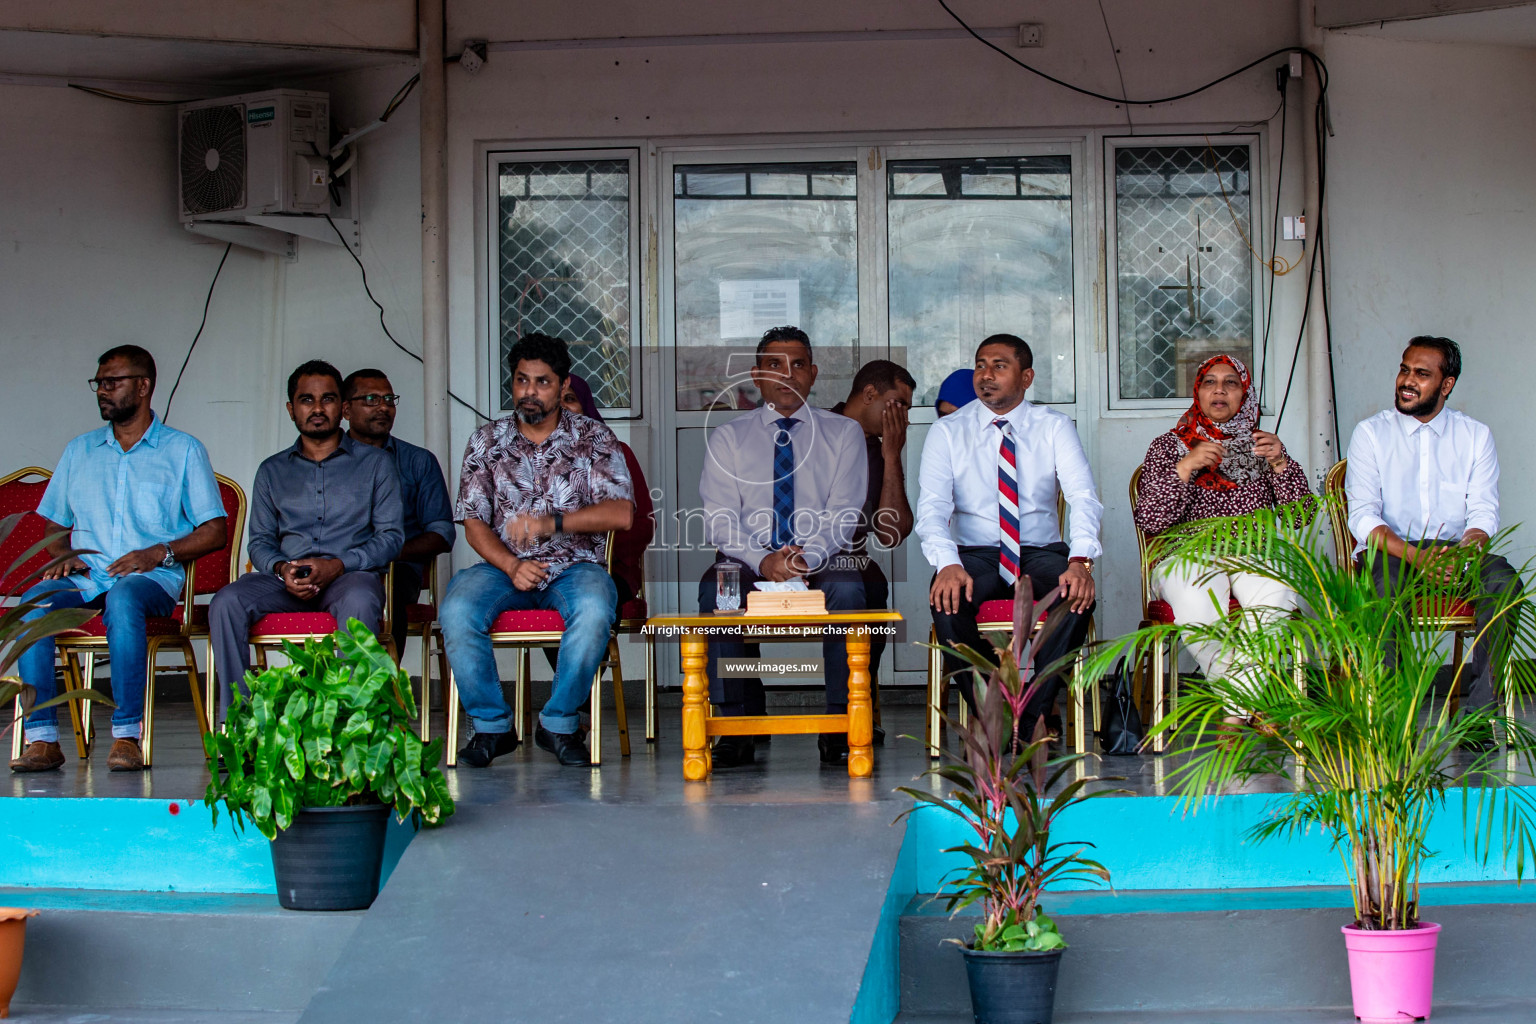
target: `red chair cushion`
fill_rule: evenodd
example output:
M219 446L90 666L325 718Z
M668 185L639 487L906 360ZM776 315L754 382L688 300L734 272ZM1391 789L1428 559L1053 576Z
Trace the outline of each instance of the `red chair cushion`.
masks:
M1421 600L1415 605L1415 616L1421 618L1465 618L1470 619L1475 616L1475 612L1470 603L1462 600L1453 600L1443 605Z
M1175 620L1172 608L1167 602L1160 599L1154 599L1148 603L1145 612L1145 619L1154 624L1173 624ZM1229 612L1236 612L1241 610L1241 604L1234 598L1229 598Z
M251 636L296 635L324 635L333 633L339 628L336 620L331 614L320 612L295 612L293 613L275 613L264 616L255 623L251 630Z
M181 631L180 606L172 616L146 618L146 635L150 637L175 635ZM106 636L106 627L102 615L97 615L87 621L78 628L59 635L61 639L66 641L71 638L102 638Z
M556 611L535 609L533 610L512 610L501 613L492 623L490 632L494 634L561 631L565 628L562 616Z
M209 604L194 604L192 614L192 625L206 628L209 620ZM172 615L180 622L183 615L183 606L178 606Z
M408 625L420 625L435 622L437 612L434 606L429 604L413 604L406 609L406 621Z
M618 610L618 617L619 621L632 620L642 620L648 618L648 609L646 601L640 598L633 598L621 604Z
M1014 603L1012 599L998 599L983 602L978 609L977 618L978 624L1011 623L1013 615L1013 607ZM1038 619L1043 621L1050 609L1041 609Z

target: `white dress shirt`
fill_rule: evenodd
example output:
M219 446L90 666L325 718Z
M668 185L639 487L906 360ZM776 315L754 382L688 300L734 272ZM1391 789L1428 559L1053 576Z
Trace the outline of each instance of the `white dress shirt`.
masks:
M832 556L850 550L867 492L868 468L864 433L858 421L804 404L789 417L796 423L789 428L794 457L795 513L791 522L794 543L803 547L803 558L814 572ZM772 551L775 439L782 414L766 405L711 430L700 485L709 540L724 554L740 560L757 571L763 558Z
M1349 444L1346 483L1349 526L1356 539L1356 554L1364 550L1370 533L1384 524L1405 541L1460 540L1467 531L1475 528L1493 536L1499 529L1498 459L1490 428L1462 413L1446 408L1427 424L1390 408L1357 424Z
M992 421L999 418L1010 421L1016 446L1020 545L1039 548L1063 540L1057 514L1058 486L1071 508L1070 555L1096 559L1102 552L1099 535L1103 507L1098 499L1091 470L1071 418L1056 410L1026 401L1000 417L978 400L935 422L927 435L921 461L920 496L914 524L925 556L936 570L959 563L959 546L998 546L1001 541L997 461L1003 433Z

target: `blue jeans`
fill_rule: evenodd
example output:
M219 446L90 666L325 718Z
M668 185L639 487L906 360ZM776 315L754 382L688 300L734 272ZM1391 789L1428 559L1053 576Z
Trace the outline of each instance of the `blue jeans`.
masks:
M147 653L146 618L169 616L176 600L156 582L141 574L123 576L108 590L89 601L82 600L73 579L43 580L23 594L23 601L42 599L42 606L25 618L34 619L52 610L87 607L103 610L110 664L111 689L116 706L112 718L112 734L116 738L140 736L147 679ZM49 637L28 648L17 661L22 681L34 688L37 702L49 700L58 693L55 672L55 643ZM26 719L25 732L28 741L58 742L57 706L35 712Z
M570 734L579 730L581 708L586 704L596 671L605 654L617 612L617 593L613 580L601 565L580 561L564 569L544 590L519 591L504 572L483 562L455 574L447 590L439 615L447 655L459 689L460 699L477 732L500 733L513 729L513 713L504 696L489 631L498 614L510 610L556 610L565 621L551 696L539 715L541 724L551 733Z

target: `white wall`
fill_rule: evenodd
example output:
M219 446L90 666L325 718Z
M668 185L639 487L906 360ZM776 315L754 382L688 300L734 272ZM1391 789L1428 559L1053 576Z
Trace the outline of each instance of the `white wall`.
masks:
M1536 362L1532 355L1531 297L1536 278L1536 115L1536 51L1512 48L1388 41L1336 33L1327 40L1336 137L1330 147L1329 205L1333 221L1329 254L1333 277L1334 348L1342 432L1347 436L1354 423L1388 406L1402 346L1414 334L1451 336L1462 345L1465 366L1450 403L1491 426L1500 449L1502 517L1506 526L1536 519L1536 481L1529 472L1529 402L1525 384ZM1529 553L1533 541L1529 527L1520 545Z
M52 467L68 438L102 424L85 380L93 374L99 354L117 343L138 343L155 354L161 378L154 405L160 411L197 328L206 292L224 247L189 234L177 224L173 116L170 109L113 103L66 89L0 86L0 136L6 140L6 159L0 162L0 232L0 349L4 354L5 403L0 408L0 435L7 439L3 465ZM208 324L173 405L170 423L204 439L216 469L247 483L258 459L271 444L266 381L276 322L273 300L277 260L236 248L228 258L210 309Z

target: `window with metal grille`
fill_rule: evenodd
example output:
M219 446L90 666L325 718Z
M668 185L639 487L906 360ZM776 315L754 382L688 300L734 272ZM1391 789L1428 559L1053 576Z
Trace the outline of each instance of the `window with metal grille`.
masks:
M586 379L600 408L624 411L635 407L632 384L634 210L633 203L633 157L593 159L504 160L494 166L497 212L498 400L502 411L513 409L512 378L506 355L523 334L537 332L564 339L571 349L572 371Z
M1187 401L1192 394L1194 370L1209 356L1227 352L1247 362L1255 375L1255 258L1249 241L1255 237L1251 171L1257 143L1251 138L1236 144L1225 138L1219 144L1195 139L1188 143L1145 145L1112 144L1115 293L1116 314L1114 318L1119 400L1160 400L1161 405Z

